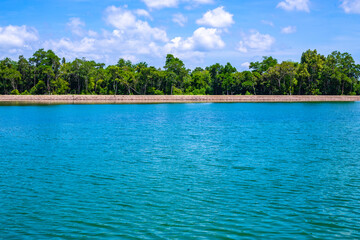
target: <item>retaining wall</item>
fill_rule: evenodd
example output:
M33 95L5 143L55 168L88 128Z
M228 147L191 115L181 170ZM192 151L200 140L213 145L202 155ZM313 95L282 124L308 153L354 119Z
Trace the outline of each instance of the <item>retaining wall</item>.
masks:
M360 101L360 96L315 96L295 95L291 96L283 95L254 95L250 96L238 95L210 95L205 96L193 95L155 95L88 95L0 95L0 103L5 104L9 103L18 104L124 104L147 103L206 103L210 102L219 103L257 102L349 102Z

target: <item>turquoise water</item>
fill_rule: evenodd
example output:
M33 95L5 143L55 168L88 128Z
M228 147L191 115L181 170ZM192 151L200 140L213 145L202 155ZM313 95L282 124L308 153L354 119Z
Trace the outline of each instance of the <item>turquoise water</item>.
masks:
M0 239L241 239L360 239L360 103L328 103L262 104L173 104L151 105L75 105L41 106L0 106Z

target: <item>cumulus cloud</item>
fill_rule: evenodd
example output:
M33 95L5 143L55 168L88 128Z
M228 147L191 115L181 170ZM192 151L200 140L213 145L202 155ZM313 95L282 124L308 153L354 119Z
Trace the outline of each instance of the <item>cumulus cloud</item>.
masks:
M275 38L268 34L262 34L257 31L251 31L249 35L244 35L242 40L239 42L238 51L245 53L246 53L250 50L255 51L265 51L270 50L272 46L275 42Z
M277 8L281 8L287 11L291 11L295 10L300 11L310 12L309 4L309 0L285 0L281 2L277 5Z
M131 56L132 60L136 56L145 55L162 57L164 55L161 51L161 44L150 39L135 38L127 37L120 33L120 30L114 30L111 32L104 31L100 36L93 38L89 37L85 37L80 40L75 40L67 38L63 38L59 40L48 40L43 45L44 48L52 49L59 54L70 58L81 57L96 59L100 59L103 61L115 61L119 56Z
M344 11L349 14L351 13L360 14L360 0L342 0L341 9L342 7Z
M104 20L112 30L102 30L102 32L95 32L83 29L81 38L65 38L49 40L42 44L42 48L53 49L60 56L65 56L71 59L78 57L84 57L109 63L113 63L117 58L122 57L133 60L151 58L157 58L162 59L168 53L172 53L179 57L186 59L192 62L201 62L207 52L224 48L225 44L221 37L223 29L201 27L195 30L191 36L179 37L175 37L170 41L165 30L151 25L145 18L151 18L150 14L145 10L133 10L129 9L125 6L118 7L114 6L109 6L104 12ZM181 14L177 14L173 16L173 21L180 25L186 23L187 19ZM80 19L71 19L72 26L81 27L82 30L85 25Z
M221 38L219 30L212 28L207 28L201 27L195 31L192 38L193 38L195 48L199 50L204 50L219 49L224 48L225 44Z
M111 6L106 9L106 19L107 23L117 28L118 29L125 29L130 28L134 26L136 22L136 17L131 11L121 7L120 7Z
M116 28L114 34L121 38L122 37L131 37L139 39L151 39L159 41L168 41L167 35L165 31L159 28L154 28L150 26L148 22L139 20L136 17L133 12L125 8L112 6L106 9L106 13L107 15L106 20L108 24Z
M141 16L147 18L152 19L152 18L149 12L143 9L137 9L136 11L135 9L135 14L139 16Z
M187 38L177 37L173 39L162 48L163 53L171 53L184 60L189 60L192 62L198 62L198 63L202 62L205 56L206 52L210 52L210 51L224 48L225 44L220 35L221 31L217 29L213 28L207 28L201 27L194 31L192 36Z
M146 11L132 10L128 10L127 7L120 7L110 6L105 11L105 20L107 24L114 28L110 31L103 30L103 33L97 33L92 31L84 32L88 34L79 40L76 39L62 38L58 40L48 40L43 44L44 48L50 48L61 54L71 58L78 57L90 57L94 59L101 59L106 60L117 54L117 57L122 56L127 56L128 59L135 59L134 56L144 55L157 56L163 56L163 46L169 42L166 31L159 28L153 27L146 21L141 20L136 16L141 16L148 17Z
M184 60L189 60L193 62L202 62L205 56L205 53L212 50L221 49L226 46L221 38L219 30L212 28L206 28L202 27L196 30L195 30L192 36L187 38L177 37L171 40L163 49L163 53L172 53Z
M178 24L178 25L184 27L188 20L187 17L186 18L183 14L179 13L178 14L174 14L172 20L174 22Z
M44 43L44 47L54 49L55 51L65 49L71 52L78 53L86 53L95 50L95 39L86 37L78 41L73 41L68 38L63 38L58 41L52 41L54 40L47 41Z
M97 37L98 35L98 33L92 30L90 30L87 32L88 36L93 37Z
M67 24L68 27L73 34L79 36L83 36L85 31L84 32L83 27L85 27L85 23L78 18L70 18L69 22Z
M211 10L205 13L202 18L197 20L196 23L200 25L202 25L219 28L225 28L230 26L234 24L233 15L229 13L224 10L224 7L221 6L213 10Z
M165 48L170 51L175 49L185 51L206 51L215 49L219 49L224 48L225 44L221 38L219 30L212 28L207 28L201 27L194 31L192 36L185 39L181 38L182 37L177 37L171 40L171 42L167 44Z
M290 26L282 28L281 33L286 34L291 34L296 32L297 30L298 29L294 26Z
M4 27L0 27L0 47L6 47L4 48L13 47L23 47L27 44L38 40L38 34L36 29L25 26L26 25L20 26L16 26L11 25Z

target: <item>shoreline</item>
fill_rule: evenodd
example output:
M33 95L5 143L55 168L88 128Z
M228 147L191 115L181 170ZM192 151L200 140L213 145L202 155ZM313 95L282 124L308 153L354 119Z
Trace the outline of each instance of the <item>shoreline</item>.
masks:
M253 95L249 96L241 95L0 95L0 104L5 105L10 104L90 104L130 104L163 103L282 103L309 102L353 102L360 101L360 96L322 96L300 95Z

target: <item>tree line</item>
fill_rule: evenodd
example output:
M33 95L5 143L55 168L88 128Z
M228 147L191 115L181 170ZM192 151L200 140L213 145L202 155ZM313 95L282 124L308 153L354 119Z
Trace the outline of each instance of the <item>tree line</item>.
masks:
M144 62L134 64L130 61L121 59L114 65L105 66L105 64L78 58L68 63L65 58L60 58L51 50L38 49L29 60L20 55L17 62L7 58L0 61L0 94L28 95L61 94L137 95L272 95L360 95L360 65L356 64L352 56L348 53L342 53L335 51L326 57L315 50L308 50L302 54L300 62L284 61L280 63L274 57L263 57L262 61L251 62L248 70L240 72L229 63L222 65L218 63L205 68L198 67L193 70L187 69L182 61L169 53L166 57L165 65L162 69L151 66Z

